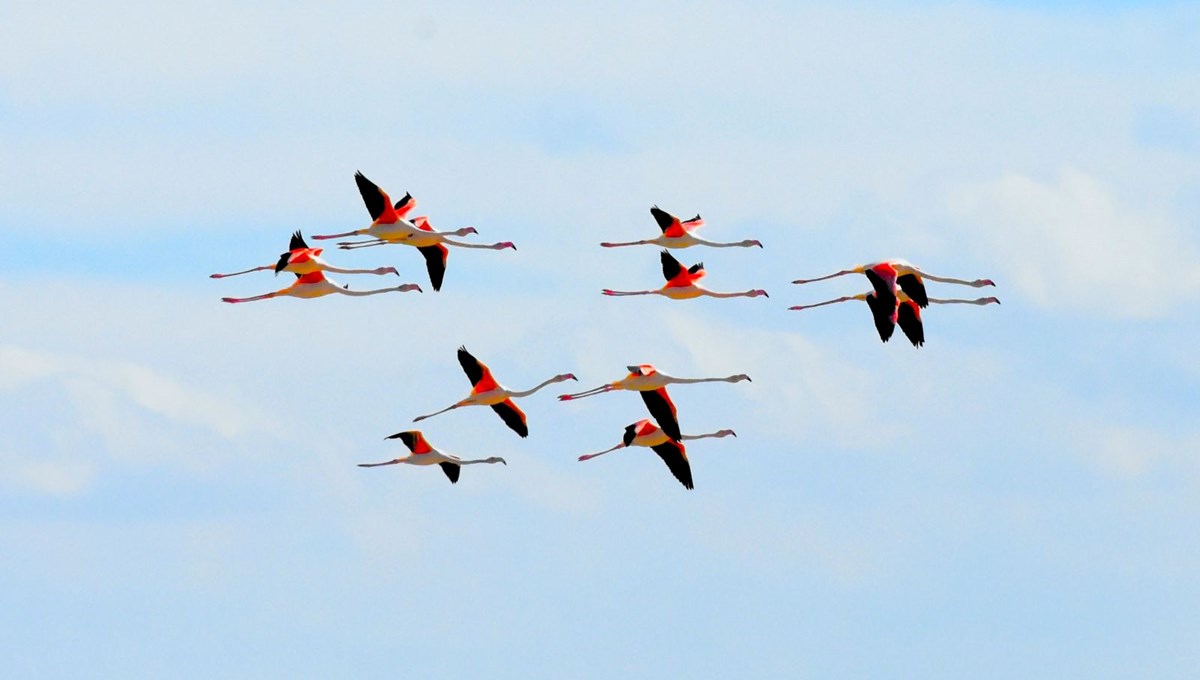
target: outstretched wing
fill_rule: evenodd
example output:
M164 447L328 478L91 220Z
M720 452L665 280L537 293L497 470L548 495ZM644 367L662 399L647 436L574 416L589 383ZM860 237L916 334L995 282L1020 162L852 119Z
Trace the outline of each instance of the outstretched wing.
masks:
M386 437L386 439L400 439L413 454L422 454L429 453L432 449L428 444L420 431L414 430L397 433Z
M916 348L924 344L923 324L920 315L919 309L912 299L899 304L897 322L905 335Z
M395 203L394 208L398 215L402 217L416 207L416 202L410 193L406 192L405 196L399 201Z
M463 346L458 349L457 355L459 362L473 386L473 392L478 393L490 391L498 387L487 366L479 361Z
M686 488L690 490L694 488L690 466L683 444L677 441L669 441L651 447L655 452L666 464L674 476Z
M882 301L884 307L890 308L894 308L896 297L892 286L878 273L871 269L866 269L864 273L872 285L878 300Z
M681 439L681 434L677 419L676 409L664 386L655 390L641 391L640 393L650 413L666 435L677 442Z
M675 278L683 269L682 265L668 251L664 250L660 254L660 258L662 266L663 275L668 282Z
M289 250L307 249L308 247L302 236L301 232L298 230L293 233L290 240Z
M492 409L498 414L508 427L517 433L520 437L524 438L528 436L528 428L525 414L519 409L511 399L506 399L502 402L492 405Z
M631 446L637 435L637 431L640 425L646 421L639 421L626 427L622 440L622 441L625 446Z
M700 273L704 271L704 266L702 262L700 262L695 264L688 268L688 272L694 275Z
M661 209L656 205L651 208L651 213L660 229L664 233L678 221L676 217Z
M445 462L438 464L452 483L457 483L461 470L461 466L457 464Z
M923 281L918 275L910 273L902 275L897 278L897 283L901 290L921 308L927 308L929 303L925 287Z
M873 316L875 326L882 342L888 342L894 331L894 324L892 320L892 313L895 309L894 304L890 305L884 305L875 294L867 294L866 300Z
M361 172L356 172L355 180L365 205L373 221L378 219L390 206L390 198L382 189L365 177Z
M282 254L274 269L275 273L277 274L281 272L286 268L290 261L291 255L290 251Z
M448 249L442 244L438 244L418 248L425 259L428 272L432 286L435 291L440 291L444 277L448 255Z

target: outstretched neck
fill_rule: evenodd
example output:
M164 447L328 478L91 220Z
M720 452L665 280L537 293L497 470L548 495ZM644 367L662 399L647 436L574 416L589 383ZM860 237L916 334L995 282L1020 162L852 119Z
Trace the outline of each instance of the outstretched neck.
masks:
M937 282L946 283L958 284L976 287L981 287L987 285L983 280L965 280L956 278L935 276L922 272L918 273L925 279Z
M730 431L720 431L716 432L698 435L684 435L680 438L683 440L695 440L707 438L723 438L733 433Z
M549 385L550 385L561 381L558 377L553 377L548 379L528 390L519 392L513 392L511 396L516 397L523 397L531 395Z

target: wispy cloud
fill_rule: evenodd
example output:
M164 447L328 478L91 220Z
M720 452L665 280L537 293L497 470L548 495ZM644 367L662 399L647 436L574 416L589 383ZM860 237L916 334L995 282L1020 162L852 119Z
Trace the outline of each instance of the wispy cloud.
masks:
M963 220L983 227L973 232L1012 275L1015 286L1045 309L1072 308L1118 317L1146 317L1162 315L1183 301L1194 299L1200 291L1200 272L1192 265L1197 254L1196 245L1170 217L1154 211L1141 211L1121 204L1101 181L1079 169L1064 169L1055 182L1045 182L1015 173L989 182L961 187L950 197L952 209Z

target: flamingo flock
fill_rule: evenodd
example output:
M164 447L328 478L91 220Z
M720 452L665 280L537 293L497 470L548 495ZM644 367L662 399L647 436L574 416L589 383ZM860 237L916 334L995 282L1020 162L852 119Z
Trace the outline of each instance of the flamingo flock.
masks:
M926 343L922 311L933 305L962 304L980 306L1001 303L995 296L970 299L928 297L925 281L978 288L996 285L991 279L963 279L932 275L903 260L891 259L856 266L819 277L793 280L793 284L801 285L862 273L871 285L870 291L787 308L798 311L853 301L866 302L880 341L888 343L897 326L915 348ZM620 443L603 451L577 456L584 462L629 446L652 449L684 489L694 489L694 480L684 441L737 436L731 428L698 435L682 435L678 410L667 391L668 386L712 382L751 382L749 375L737 374L724 377L678 378L647 364L628 365L625 377L585 391L558 395L558 401L569 402L613 391L637 391L649 416L626 426ZM517 248L511 241L481 244L458 240L478 233L471 225L448 231L436 231L427 216L411 216L418 202L409 192L394 204L388 193L358 171L353 178L372 222L365 227L341 233L310 236L315 240L366 238L338 242L338 248L345 251L389 245L410 245L422 254L433 291L441 291L451 248L502 250ZM765 290L756 288L741 292L715 292L698 283L707 274L703 262L685 266L668 249L764 247L758 239L719 243L701 238L694 233L705 223L699 214L685 221L654 205L650 211L661 233L653 238L624 242L601 242L603 248L651 245L662 247L659 258L665 283L661 288L636 291L601 290L608 297L659 296L679 301L700 298L769 297ZM323 258L324 249L309 247L300 231L293 232L287 249L274 262L227 274L211 274L216 280L263 271L293 274L296 278L285 288L244 298L222 297L227 304L257 301L278 297L314 298L337 294L356 298L391 292L423 292L417 283L358 291L329 279L326 274L401 275L394 265L357 269L333 266ZM548 386L577 379L573 372L559 373L522 392L504 387L493 375L492 370L464 347L457 348L457 361L472 386L467 396L441 409L412 418L414 424L468 406L489 406L506 426L524 440L530 435L529 418L514 400L532 396ZM458 482L462 465L508 463L500 456L466 460L433 447L420 430L408 430L387 436L385 440L399 439L409 454L385 462L357 464L364 468L394 465L439 466L452 484Z

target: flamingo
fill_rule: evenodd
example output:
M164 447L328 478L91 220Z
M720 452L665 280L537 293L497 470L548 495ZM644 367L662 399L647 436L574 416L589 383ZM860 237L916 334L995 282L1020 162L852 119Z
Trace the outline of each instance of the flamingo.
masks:
M458 482L461 466L475 464L492 464L499 463L507 465L506 461L500 457L490 457L485 459L465 460L453 455L437 450L430 445L420 431L412 430L397 433L389 436L384 439L400 439L410 451L411 455L384 462L358 464L359 467L373 467L400 464L420 465L424 466L438 464L453 484Z
M487 249L500 250L508 248L516 250L516 245L509 240L492 244L473 244L449 239L446 234L460 234L464 231L454 232L439 232L434 230L425 216L413 217L413 223L418 229L415 235L398 238L385 237L374 240L355 242L342 242L338 244L340 249L347 250L391 244L409 245L417 248L425 258L428 272L435 290L439 290L444 277L448 255L447 245L464 248ZM467 227L470 233L478 233L471 227Z
M895 302L890 309L881 303L875 292L843 297L819 303L789 307L789 310L801 310L855 300L866 301L871 310L875 325L882 341L887 342L890 338L897 323L915 348L924 344L923 324L919 305L901 290ZM949 299L927 298L929 304L970 304L974 305L1001 304L996 297L982 297L975 299Z
M308 248L299 230L292 234L288 252L283 253L276 264L261 266L238 272L226 274L213 274L209 277L216 279L240 275L254 272L274 269L276 274L286 271L299 276L317 271L321 271L348 274L372 274L381 275L390 273L399 275L395 267L381 267L369 270L359 269L345 269L332 266L319 257L324 250L319 248Z
M697 281L705 276L704 263L698 263L686 269L668 251L662 250L660 256L664 278L668 281L663 288L657 290L635 291L616 291L609 289L603 289L603 294L609 296L660 295L676 300L689 299L705 296L720 298L768 296L766 291L759 289L735 293L719 293L708 290L700 286Z
M641 446L651 448L665 462L672 473L687 489L693 489L692 476L683 441L687 441L708 438L722 438L728 436L736 436L735 431L727 429L700 435L683 435L679 441L673 440L663 431L646 418L626 427L622 442L611 448L597 453L581 455L578 460L582 462L622 448L633 446Z
M599 245L607 248L640 245L657 245L667 248L685 248L697 245L716 247L763 247L760 241L752 239L735 242L723 243L708 241L695 236L692 232L705 224L699 214L691 219L684 221L654 205L650 210L663 234L652 239L618 243L604 242Z
M965 285L977 288L996 285L991 279L978 279L971 281L955 278L935 276L922 271L907 261L898 259L893 259L870 264L861 265L819 278L793 280L793 284L802 284L825 280L848 274L862 273L866 275L882 301L888 302L898 287L922 308L927 307L929 303L923 279L939 282Z
M630 390L639 392L648 409L660 427L668 436L677 441L681 438L675 407L666 390L667 385L709 382L726 382L733 383L752 380L746 374L739 374L721 378L678 378L660 372L651 365L646 364L626 367L630 373L623 379L579 393L561 395L557 398L561 401L573 400L617 390Z
M361 235L369 235L378 239L401 240L417 234L421 231L415 224L405 218L415 208L416 202L409 192L393 206L389 195L360 172L356 172L355 180L363 200L373 221L368 227L344 233L312 236L314 240L324 240ZM447 235L463 236L477 232L471 227L467 227L451 232L446 232Z
M463 406L482 405L490 406L501 418L507 426L523 438L528 436L528 429L525 415L511 399L529 396L549 385L569 380L578 380L573 374L567 373L557 375L544 381L531 389L523 391L511 391L498 383L487 366L475 358L464 346L457 350L458 360L473 387L469 395L465 398L448 407L433 413L416 417L412 422L417 422Z
M399 286L366 291L352 291L327 279L321 271L317 271L298 276L297 280L289 287L276 291L248 298L241 298L223 297L223 301L229 303L238 303L256 301L283 296L287 296L307 299L320 297L334 293L351 296L366 296L389 292L406 292L413 291L422 292L420 287L416 284L403 284Z

